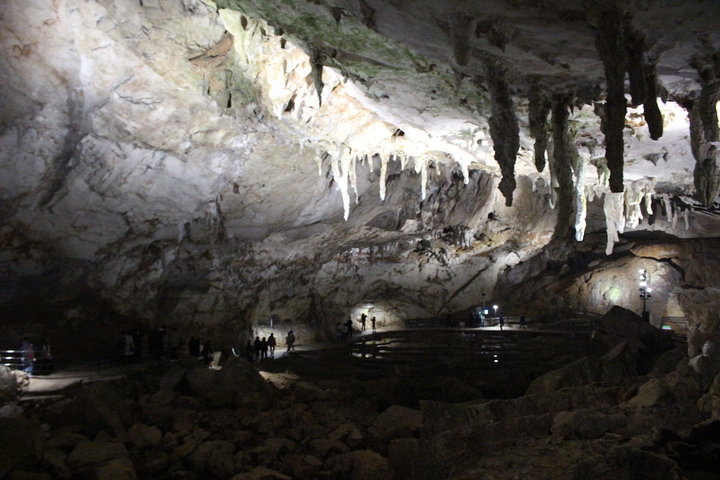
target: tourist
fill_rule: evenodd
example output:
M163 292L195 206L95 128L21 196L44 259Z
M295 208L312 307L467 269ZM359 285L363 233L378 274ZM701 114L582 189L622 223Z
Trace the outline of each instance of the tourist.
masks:
M287 335L286 338L287 352L295 351L294 344L296 340L293 330L290 330Z
M34 366L35 359L34 348L33 344L27 338L22 341L21 346L21 360L22 366L24 371L30 375L32 375Z
M263 337L260 342L260 347L261 359L266 359L268 358L268 354L269 346L268 341L266 337Z
M501 315L499 317L499 326L501 331L503 330L504 324L504 317L505 316Z
M245 347L245 358L248 362L253 363L254 359L254 349L253 345L249 339Z
M346 322L345 321L346 333L347 337L352 337L353 332L352 325L352 319L350 316Z
M520 317L519 324L521 329L524 329L526 325L526 320L524 315L523 313Z
M255 360L258 361L260 360L261 352L261 341L259 336L256 336L256 337L253 344L254 350Z
M122 333L123 351L123 359L124 363L130 363L135 355L135 346L133 338L131 334L127 331Z
M200 348L201 344L200 339L194 336L191 336L188 343L188 351L190 356L195 357L199 357L200 355Z
M367 314L363 313L362 312L359 323L361 324L361 331L365 331L366 329Z
M371 319L371 324L373 332L374 331L376 330L376 318L374 315Z
M274 357L275 349L275 348L277 344L276 338L274 337L274 333L271 333L269 337L268 338L267 343L270 355Z
M203 347L200 354L200 358L209 364L211 360L212 350L211 340L209 339L208 339L203 346Z

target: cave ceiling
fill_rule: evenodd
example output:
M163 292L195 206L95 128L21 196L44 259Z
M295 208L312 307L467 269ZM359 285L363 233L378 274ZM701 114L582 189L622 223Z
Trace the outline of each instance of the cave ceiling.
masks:
M0 175L3 302L22 302L39 295L64 302L88 287L113 302L115 309L128 315L146 311L206 321L241 314L254 318L279 309L290 315L309 315L319 298L332 296L345 307L369 298L398 300L420 317L467 306L495 284L498 274L538 254L552 239L607 232L607 254L623 229L660 230L681 237L716 236L715 204L719 185L717 112L720 78L720 10L716 1L536 1L216 0L89 0L10 0L1 4ZM664 199L665 222L647 223L653 200Z

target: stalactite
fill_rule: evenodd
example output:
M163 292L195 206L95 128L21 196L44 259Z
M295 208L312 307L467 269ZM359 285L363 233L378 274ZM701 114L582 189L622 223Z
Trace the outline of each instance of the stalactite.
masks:
M626 109L626 100L624 94L624 80L627 61L625 43L622 27L623 19L622 2L618 0L607 0L601 5L602 10L599 14L599 22L595 45L603 62L607 87L607 97L604 112L603 131L605 139L607 165L610 171L610 190L617 193L623 191L623 169L624 163L623 154L624 150L623 137Z
M387 168L387 164L389 160L389 157L381 157L380 160L381 163L380 170L379 190L381 201L384 201L386 194L386 182Z
M587 201L585 190L585 173L586 161L578 155L578 162L574 170L574 180L575 186L574 190L576 210L575 215L575 237L577 241L583 241L586 227Z
M319 105L322 106L322 93L324 85L322 78L323 72L322 53L318 50L312 50L310 57L311 73L313 81L318 97Z
M499 189L505 197L507 206L512 206L514 192L516 185L514 174L515 161L519 148L519 128L514 106L507 81L505 68L495 59L485 58L488 88L491 95L491 103L492 115L489 121L491 136L495 153L495 158L501 168L502 179L499 185Z
M625 223L625 219L623 215L624 197L623 192L611 193L613 192L607 192L604 198L604 211L606 222L607 241L606 248L606 255L611 255L614 249L614 245L619 239L619 233L624 232Z
M427 171L428 161L426 157L415 157L415 171L421 175L421 200L425 200L426 196L427 178Z
M547 147L547 130L548 132L547 121L551 106L549 99L543 93L536 84L531 89L529 95L529 125L531 134L534 139L534 161L538 172L542 172L545 167L546 160L545 156Z
M469 62L471 50L471 41L473 29L473 18L464 13L456 13L450 18L449 27L450 38L456 62L459 66L466 66Z
M649 129L650 137L654 140L658 140L663 134L663 118L657 103L657 79L656 64L646 68L645 78L646 92L646 96L644 102L644 116Z
M553 149L550 165L553 176L557 181L557 199L558 211L554 237L559 238L564 238L568 232L573 211L573 193L574 189L572 171L572 165L576 162L577 152L574 139L570 133L568 124L569 114L569 98L565 96L555 96L552 103L552 118L551 123L552 127Z
M720 98L720 78L710 76L706 73L701 72L701 80L703 84L700 98L694 103L690 112L690 135L692 152L696 162L694 173L694 184L700 201L706 206L712 206L720 191L720 167L718 163L718 142L720 142L720 128L718 121L716 105Z

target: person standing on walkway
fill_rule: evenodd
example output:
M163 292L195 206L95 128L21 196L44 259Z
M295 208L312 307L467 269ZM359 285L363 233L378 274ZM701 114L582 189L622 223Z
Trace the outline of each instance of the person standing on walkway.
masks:
M345 321L346 330L346 334L348 338L353 336L352 335L353 331L352 326L352 319L350 316L346 322Z
M268 355L269 345L266 337L263 337L260 342L261 359L267 359Z
M499 317L499 326L501 331L503 330L504 324L504 317L505 316L501 315Z
M296 339L293 330L290 330L287 335L286 338L287 352L295 351L294 344Z
M367 315L364 313L362 313L360 318L361 330L361 331L365 331L366 329Z
M374 315L371 319L371 324L373 332L374 331L376 330L376 318Z
M267 340L268 347L270 356L274 357L275 350L277 343L275 336L274 338L274 333L271 333Z
M526 324L526 320L524 314L522 314L519 321L520 323L520 328L523 329L525 328Z

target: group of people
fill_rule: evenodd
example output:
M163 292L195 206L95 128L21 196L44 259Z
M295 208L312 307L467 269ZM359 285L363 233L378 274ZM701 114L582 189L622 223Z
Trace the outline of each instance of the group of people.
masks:
M30 340L26 338L22 340L20 350L20 363L21 369L30 375L37 374L47 374L52 373L53 367L53 358L51 348L48 342L45 339L41 344L40 348L36 349L35 345Z
M352 337L355 331L353 327L353 320L351 315L346 322L341 325L339 321L336 325L336 335L338 340L343 340ZM366 314L362 313L360 317L355 321L360 324L359 332L366 331L367 327L368 318ZM375 315L369 319L373 331L376 331L376 327L377 321Z

